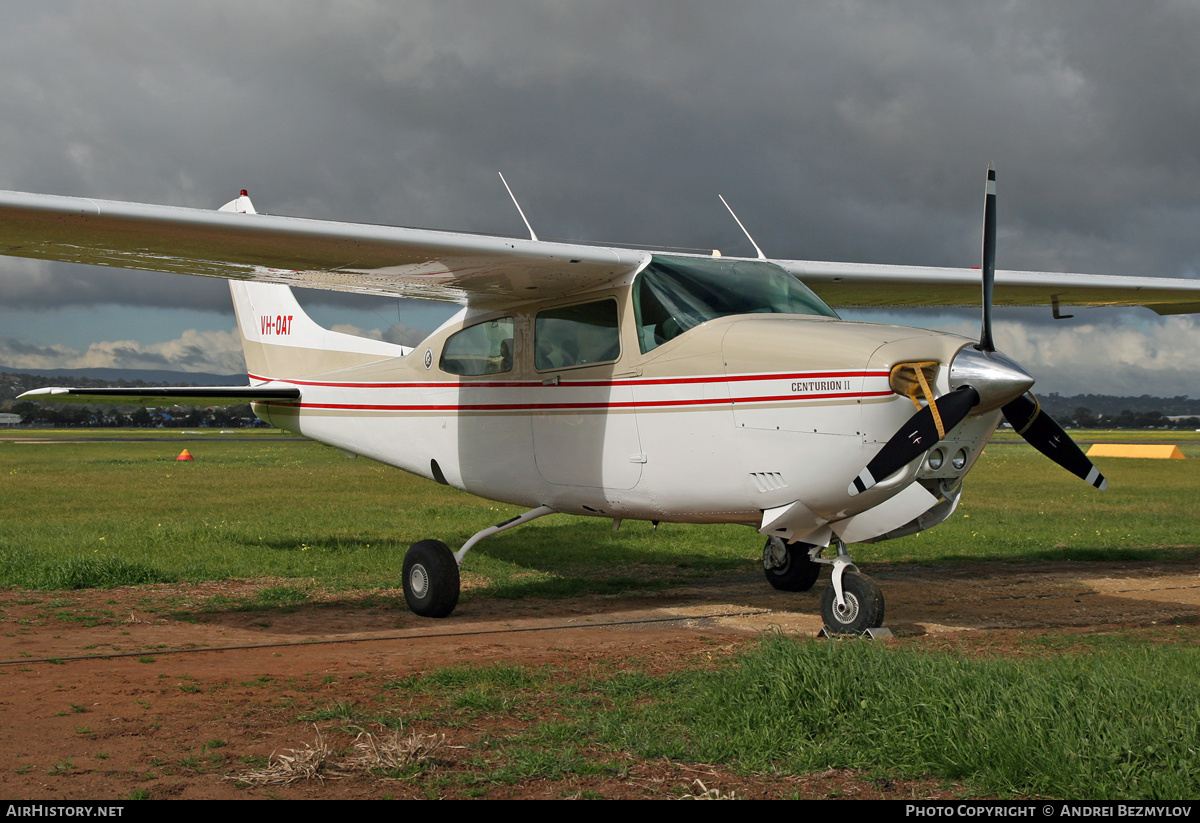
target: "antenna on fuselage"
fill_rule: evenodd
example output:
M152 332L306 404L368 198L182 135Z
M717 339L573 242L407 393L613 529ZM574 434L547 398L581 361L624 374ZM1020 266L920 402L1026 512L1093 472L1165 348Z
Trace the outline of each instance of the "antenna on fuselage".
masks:
M719 198L748 239L755 250L759 259L767 259L764 254L723 196L719 194Z
M531 240L536 241L539 239L536 235L519 204L501 171L499 174L503 183L527 228L529 231Z

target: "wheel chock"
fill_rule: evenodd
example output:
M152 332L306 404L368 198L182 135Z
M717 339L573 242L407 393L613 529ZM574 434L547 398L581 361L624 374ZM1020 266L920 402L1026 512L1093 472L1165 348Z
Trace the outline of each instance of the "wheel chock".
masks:
M843 638L854 636L864 637L874 640L886 640L895 637L891 630L885 627L869 628L856 635L844 633L834 633L824 626L818 632L817 637L830 639Z

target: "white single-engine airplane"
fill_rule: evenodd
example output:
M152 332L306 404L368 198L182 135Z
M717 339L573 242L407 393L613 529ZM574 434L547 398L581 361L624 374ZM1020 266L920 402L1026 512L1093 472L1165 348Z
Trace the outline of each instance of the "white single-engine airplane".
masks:
M814 586L821 564L832 564L832 582L821 595L822 616L831 632L860 632L882 625L885 604L879 587L855 568L845 545L913 534L946 520L958 503L963 481L1003 415L1034 448L1101 490L1106 481L1028 392L1035 380L991 343L993 282L1001 305L1145 306L1161 314L1200 312L1200 280L995 271L995 176L988 170L982 271L658 253L523 239L257 215L245 191L218 212L0 191L0 254L228 278L244 345L250 386L177 389L40 389L21 396L47 400L153 405L251 403L256 416L273 425L472 493L528 508L527 513L473 535L456 553L433 538L413 543L403 562L403 587L409 608L421 616L446 617L459 601L459 564L479 540L551 513L669 522L747 524L767 537L762 561L768 582L779 590L804 591ZM288 287L458 301L465 307L414 349L329 331L307 317ZM912 328L841 320L831 307L974 305L983 280L981 340Z

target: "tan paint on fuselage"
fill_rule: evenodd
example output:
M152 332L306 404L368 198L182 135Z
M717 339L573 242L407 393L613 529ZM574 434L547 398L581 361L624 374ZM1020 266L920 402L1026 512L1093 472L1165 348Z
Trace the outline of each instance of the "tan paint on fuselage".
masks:
M356 367L371 364L382 364L390 361L381 359L379 354L328 350L263 343L245 344L247 369L250 374L262 376L289 375L295 378L337 374Z

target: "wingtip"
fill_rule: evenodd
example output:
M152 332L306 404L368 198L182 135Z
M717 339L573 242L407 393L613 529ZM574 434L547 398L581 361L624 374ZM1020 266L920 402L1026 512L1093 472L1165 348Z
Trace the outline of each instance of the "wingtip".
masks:
M48 387L43 388L31 389L19 395L15 399L43 397L55 395L70 394L70 389L66 388Z

